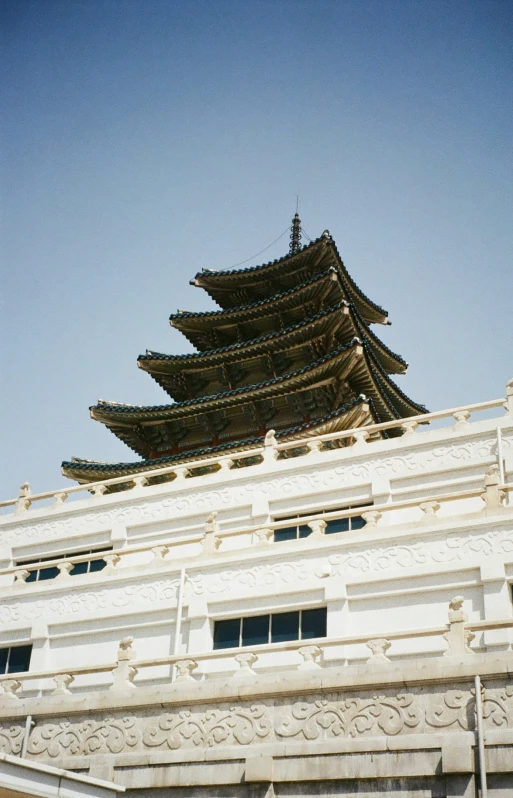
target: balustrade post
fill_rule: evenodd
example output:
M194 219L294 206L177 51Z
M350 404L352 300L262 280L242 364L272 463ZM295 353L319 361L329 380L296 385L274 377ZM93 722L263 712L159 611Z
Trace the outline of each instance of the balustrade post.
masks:
M174 470L175 476L175 480L172 481L182 480L186 479L186 478L189 473L189 469L185 467L176 467Z
M277 459L279 452L277 448L277 442L274 430L270 430L265 434L264 444L263 459L264 463L274 462Z
M321 451L322 445L322 441L316 440L311 441L307 442L308 450L308 454L317 453Z
M15 580L13 586L16 587L21 587L25 584L26 580L30 573L27 569L20 569L15 571L14 572L14 576Z
M414 434L417 429L419 425L419 422L412 420L407 420L401 423L400 427L403 432L403 437L408 436Z
M134 638L130 636L121 640L119 644L116 668L111 672L114 678L110 690L135 689L133 682L138 670L130 665L130 661L135 658L135 652L132 647Z
M203 540L203 555L210 555L215 554L221 543L221 541L217 534L219 527L217 521L218 512L214 511L206 518L205 529Z
M31 493L30 486L28 482L22 484L19 490L18 499L16 503L16 513L21 513L27 511L30 507L32 502L31 497Z
M59 492L54 494L54 503L53 508L57 508L63 505L63 503L67 500L68 496L67 492L61 491Z
M0 697L3 700L17 700L21 697L17 694L21 691L22 685L20 681L15 679L2 680L1 684L3 691Z
M141 489L147 486L149 482L149 481L148 477L142 476L138 476L133 478L134 486L135 489Z
M499 488L500 482L500 473L498 464L493 464L486 473L485 478L485 490L481 495L481 497L485 503L486 507L485 509L496 509L502 506L505 496L505 492Z
M220 469L220 471L230 471L234 463L234 460L230 458L224 458L219 461Z
M184 660L180 660L175 663L178 673L174 680L175 682L184 681L196 681L192 675L192 671L198 668L198 663L191 659L186 659Z
M54 677L54 681L56 685L55 689L51 693L51 695L60 695L71 694L71 692L68 688L71 683L75 680L74 676L70 674L60 674Z
M310 670L317 670L321 668L320 664L318 664L322 651L318 646L314 645L304 646L298 649L298 653L302 656L303 660L298 667L297 670L301 671Z
M367 431L362 429L358 431L353 434L353 440L352 449L360 449L364 448L368 440L370 435Z
M274 533L271 528L261 528L257 530L256 529L255 534L259 544L268 544L270 541Z
M513 379L510 379L507 384L506 389L506 400L503 406L510 415L513 416Z
M361 514L361 516L364 520L368 528L376 527L378 523L382 517L382 515L379 511L375 510L370 510Z
M324 520L315 520L308 523L307 525L312 531L312 538L320 538L324 537L324 534L327 524Z
M151 549L154 558L151 564L159 566L166 564L165 557L169 552L169 548L164 545L159 545L161 546L156 546Z
M419 503L419 507L423 513L423 515L421 519L421 523L429 524L437 520L437 513L440 508L440 504L436 501L427 501Z
M258 659L254 653L249 652L247 653L242 653L235 656L235 659L239 667L237 671L233 674L233 678L253 677L257 675L252 666Z
M90 489L94 499L100 498L105 494L107 490L107 486L106 486L102 484L95 484Z
M107 563L105 570L105 572L109 573L115 570L121 558L118 554L109 553L102 555L102 559Z
M468 425L468 420L471 416L471 412L467 410L461 410L453 413L453 416L457 423L453 427L454 430L466 429Z
M473 653L469 646L475 636L473 632L464 628L468 618L466 613L463 609L464 598L458 595L450 601L448 614L449 624L449 629L443 636L448 645L448 650L444 652L444 656L455 656Z
M58 578L66 578L70 576L70 571L74 568L74 564L68 561L58 564L57 567L59 571Z
M390 661L385 652L391 647L390 641L384 638L378 638L367 641L366 646L371 650L372 654L367 661L367 663L389 663Z

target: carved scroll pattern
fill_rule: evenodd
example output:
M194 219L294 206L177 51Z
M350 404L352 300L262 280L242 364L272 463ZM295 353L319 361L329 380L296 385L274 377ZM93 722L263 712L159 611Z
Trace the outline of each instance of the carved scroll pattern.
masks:
M208 585L208 592L216 594L233 589L234 584L248 588L272 586L278 584L288 584L307 579L313 572L313 567L318 563L314 562L309 563L309 567L301 561L296 563L290 562L257 565L251 568L242 568L225 571L216 575Z
M466 730L472 730L476 729L475 712L475 692L473 689L468 691L454 690L448 691L443 697L443 703L435 706L433 710L426 714L426 724L436 728L447 728L453 726L458 726ZM494 691L485 688L482 695L483 719L487 728L500 727L504 728L513 726L513 685L507 685Z
M368 699L348 698L341 701L317 700L313 703L299 702L292 707L291 717L285 718L276 730L277 737L293 737L314 740L320 737L357 737L380 730L387 735L396 735L408 728L418 727L423 719L423 713L415 704L414 696L410 694L399 694L395 697L375 696Z
M24 726L2 724L0 727L0 752L7 754L16 755L20 753L22 746L24 734Z
M63 721L57 724L44 724L35 728L29 738L28 753L33 756L44 754L51 758L67 755L113 754L132 749L140 742L141 732L137 727L138 720L134 715L118 719L106 718L100 721L87 720L74 724L68 721Z
M448 732L475 729L475 704L473 692L469 684L465 689L441 691L424 687L417 692L363 692L359 695L338 692L286 699L203 705L179 708L170 712L154 712L148 707L129 716L88 717L73 721L59 718L51 722L37 724L30 734L28 753L32 758L51 759L61 757L139 752L157 749L165 750L222 748L223 745L248 746L277 741L307 741L437 733L442 729ZM513 684L492 683L483 690L483 713L486 728L513 728ZM0 750L17 753L21 747L23 727L6 725L0 728Z
M231 744L248 745L257 739L262 740L270 736L272 729L272 721L267 715L267 708L261 704L254 704L248 707L234 706L222 710L214 709L201 713L194 713L189 710L183 710L176 714L165 714L159 718L158 725L146 729L143 736L144 745L149 747L166 746L171 749L176 749L189 745L196 747L212 747L222 743Z
M158 601L170 601L176 598L179 582L176 578L149 578L138 583L130 583L122 587L102 588L97 591L80 592L76 591L65 592L60 596L32 602L28 596L26 601L20 601L10 604L0 604L0 622L5 623L16 622L20 620L34 620L43 616L52 615L60 617L83 612L91 613L110 608L151 607ZM186 596L203 593L203 576L197 575L188 578L185 588Z
M504 555L513 551L513 529L511 530L495 530L491 532L448 536L447 538L416 543L409 545L396 544L391 546L370 548L345 554L337 554L329 556L329 561L335 568L337 574L341 575L348 569L364 572L375 571L381 572L391 568L408 568L418 565L447 563L466 560L478 556Z

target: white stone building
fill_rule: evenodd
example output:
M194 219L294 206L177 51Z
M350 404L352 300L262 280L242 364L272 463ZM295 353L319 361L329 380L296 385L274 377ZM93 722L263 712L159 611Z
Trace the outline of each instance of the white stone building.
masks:
M115 795L115 784L129 798L319 796L451 796L507 798L513 794L512 584L513 580L513 383L509 381L505 398L429 414L411 412L383 421L376 401L358 397L351 410L304 422L300 429L283 426L235 445L219 439L207 450L152 457L111 477L104 468L98 480L36 497L26 485L0 516L0 652L3 674L0 679L0 774L17 758L28 767L59 768L86 777L65 795ZM275 400L276 419L293 411ZM88 464L79 460L77 479L85 480ZM349 392L352 378L337 356ZM324 372L306 387L334 379ZM134 427L122 435L156 435ZM297 368L272 386L296 379ZM9 796L22 791L0 781ZM236 394L250 396L255 381ZM294 263L307 247L283 260ZM223 357L239 347L225 344ZM201 408L211 394L194 401ZM358 371L361 353L350 366ZM61 795L28 790L31 795Z

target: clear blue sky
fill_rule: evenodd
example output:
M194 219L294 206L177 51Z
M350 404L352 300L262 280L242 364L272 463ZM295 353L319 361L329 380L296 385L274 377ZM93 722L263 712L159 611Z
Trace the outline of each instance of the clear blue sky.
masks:
M2 137L2 498L12 496L26 479L35 492L67 484L60 474L60 461L73 455L120 462L137 457L88 414L98 397L139 404L166 402L166 394L136 366L136 356L147 348L172 353L191 351L186 341L167 324L174 309L209 309L214 303L187 283L200 267L228 268L261 250L287 228L300 192L300 215L311 238L329 228L352 275L368 295L389 310L392 328L376 328L386 343L409 360L409 373L397 382L415 399L433 410L501 396L512 373L512 198L513 2L490 0L335 0L207 0L5 0L0 4L3 40ZM252 264L284 255L288 244L286 236Z

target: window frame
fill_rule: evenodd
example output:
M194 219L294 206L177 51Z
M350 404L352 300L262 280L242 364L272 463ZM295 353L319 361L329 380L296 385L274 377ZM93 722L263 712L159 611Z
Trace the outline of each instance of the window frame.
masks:
M16 560L16 567L29 570L29 575L24 582L28 583L38 583L48 581L58 577L60 572L57 566L51 564L60 561L79 556L112 552L114 547L110 546L108 547L99 549L95 548L61 554L28 559ZM107 566L107 562L101 556L97 559L88 560L84 563L74 563L69 573L70 576L76 576L99 572ZM73 573L77 566L86 564L86 570ZM103 562L102 568L91 569L91 564ZM41 574L50 571L55 571L52 575L41 578ZM30 566L43 566L30 569ZM36 574L35 578L31 578L32 574Z
M17 644L6 646L0 645L0 652L7 652L5 664L5 670L0 671L0 675L6 675L29 672L33 647L33 643L25 643L21 644ZM16 649L29 649L28 661L26 670L10 670L9 666L12 658L12 651Z
M299 522L294 525L273 530L273 542L277 543L306 538L312 533L307 524L301 524L299 519L314 516L320 516L334 512L350 510L356 510L373 506L374 502L372 500L361 504L352 504L342 507L328 508L324 508L320 510L311 510L307 512L300 512L290 515L273 516L273 522L289 520ZM328 519L324 534L332 534L345 533L358 530L365 526L365 522L353 527L353 519L363 520L362 515L355 513L355 515L340 519ZM346 521L348 525L348 529L337 530L329 529L330 523L344 522ZM291 534L287 536L283 536L284 533L294 530L294 528L296 532L295 536Z
M293 642L327 637L327 605L319 607L311 607L288 610L281 612L272 612L227 618L223 618L215 619L212 638L213 650L221 650L245 648L263 645L270 645L281 642ZM290 615L298 613L298 636L289 638L283 641L272 640L273 632L273 618L286 615ZM244 643L244 620L250 621L254 618L265 618L266 616L268 620L267 627L267 642L255 642L253 641ZM216 645L216 629L219 629L218 624L238 622L238 645ZM305 614L322 611L323 612L324 630L324 634L313 636L304 634L303 625L303 619Z

